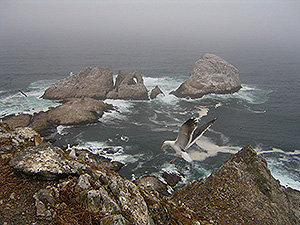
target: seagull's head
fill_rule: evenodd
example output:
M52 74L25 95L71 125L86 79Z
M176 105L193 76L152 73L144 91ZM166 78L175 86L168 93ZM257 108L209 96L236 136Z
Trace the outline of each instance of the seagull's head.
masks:
M169 141L168 140L164 141L162 147L161 148L163 151L164 147L169 146L171 146L171 142L173 141Z

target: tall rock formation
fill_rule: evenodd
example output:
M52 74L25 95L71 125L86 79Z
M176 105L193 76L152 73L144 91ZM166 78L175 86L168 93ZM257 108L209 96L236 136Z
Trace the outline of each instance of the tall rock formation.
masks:
M205 53L199 60L195 62L194 67L188 79L183 83L180 86L177 90L170 92L178 97L197 98L201 98L203 95L212 93L223 94L232 93L238 91L241 87L239 79L239 71L232 65L227 62L223 59L213 54Z
M105 99L106 95L113 87L113 73L111 69L107 68L102 68L97 66L92 68L88 68L84 71L81 72L77 75L72 75L59 82L52 85L47 89L42 97L46 99L53 99L57 100L64 99L72 97L80 98L81 97L89 97L97 99Z
M114 89L108 93L106 97L111 99L115 99L136 100L148 100L148 91L145 85L144 84L143 78L139 70L133 70L135 71L124 74L123 72L119 71L115 84Z

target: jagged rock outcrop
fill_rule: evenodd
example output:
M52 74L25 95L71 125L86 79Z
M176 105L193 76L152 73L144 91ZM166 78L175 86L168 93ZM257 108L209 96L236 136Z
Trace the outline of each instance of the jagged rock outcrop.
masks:
M111 69L107 68L102 68L97 66L92 68L88 68L84 71L79 73L78 75L74 75L70 76L63 80L50 86L45 92L42 98L49 99L64 100L72 97L79 98L84 97L88 97L98 99L115 99L138 100L148 100L148 91L144 84L142 76L138 70L131 72L125 74L120 71L119 72L114 85L113 78L113 73Z
M205 53L199 60L195 62L194 67L188 79L183 83L180 86L177 90L170 92L178 97L195 98L200 98L204 95L212 93L223 94L232 93L238 91L241 87L239 79L239 71L232 65L227 62L223 59L213 54Z
M2 118L3 122L14 128L19 127L30 126L44 136L53 128L54 129L59 125L66 125L85 124L97 122L98 120L103 114L105 112L113 109L112 105L104 103L102 101L86 97L81 98L71 98L66 100L68 101L61 105L51 109L45 112L36 113L33 115L28 115L22 114L14 116L9 116Z
M103 68L96 66L97 67L90 68L90 67L76 75L72 75L59 82L52 85L46 90L42 97L42 98L59 100L74 97L79 98L84 97L88 97L98 99L105 99L107 94L113 87L113 73L111 69L107 68Z
M42 182L36 179L24 179L20 181L20 176L14 176L12 169L19 174L26 174L26 178L54 179L51 183L47 181L48 185L38 189L27 195L33 200L32 205L36 208L34 212L39 221L56 224L197 224L300 224L300 192L280 185L272 176L265 160L259 157L250 145L245 147L236 154L231 156L222 166L208 177L199 181L194 180L171 195L165 195L165 185L155 177L145 176L137 180L137 184L104 167L90 155L86 156L86 152L77 151L75 159L68 156L69 152L62 150L47 143L35 143L35 138L38 134L30 128L20 128L12 131L7 125L0 123L0 157L1 169L0 178L2 184L0 209L3 216L18 224L22 223L22 219L14 218L20 207L27 207L26 211L30 209L25 201L15 205L9 204L10 200L16 202L24 192L23 185ZM26 219L26 224L32 224L35 220ZM26 192L30 191L32 186L26 188ZM2 210L7 206L11 210ZM36 171L37 175L33 175L32 171ZM65 175L58 171L66 171ZM9 161L13 167L8 166Z
M221 224L300 224L300 219L299 215L300 209L299 204L300 196L300 192L281 186L279 181L275 180L267 166L266 162L263 158L259 158L251 145L245 147L239 152L228 159L221 168L215 171L207 178L200 181L193 181L175 193L172 199L180 201L186 205L195 212L199 213L209 220L217 221ZM298 204L298 207L294 207Z
M130 72L125 74L120 71L119 71L115 84L114 89L107 94L106 98L113 99L137 100L148 100L148 91L145 85L144 84L143 78L141 74L138 70L134 70L136 71Z
M161 89L160 89L158 85L156 86L154 86L156 87L152 89L150 93L150 99L154 99L160 94L164 95L164 94Z

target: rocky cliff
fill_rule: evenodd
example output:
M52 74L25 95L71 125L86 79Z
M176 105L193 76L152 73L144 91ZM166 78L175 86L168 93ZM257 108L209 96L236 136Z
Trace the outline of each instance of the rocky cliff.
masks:
M166 190L166 185L156 178L149 176L141 177L135 182L130 181L113 171L117 167L108 165L116 163L109 161L100 161L100 157L87 152L82 153L76 149L74 154L42 141L38 133L29 128L19 128L13 131L6 124L0 124L0 161L2 169L0 175L1 186L0 193L1 200L0 209L1 214L0 223L17 224L23 223L30 224L133 224L300 224L300 192L281 186L279 182L273 178L264 159L259 157L250 145L245 147L235 155L231 156L222 166L205 179L193 181L171 195Z
M189 77L185 82L181 84L179 88L171 93L178 97L197 98L201 98L203 95L212 93L223 94L232 93L238 91L241 87L239 79L239 71L232 65L223 59L213 54L206 53L199 60L195 62L193 69Z
M262 158L258 157L252 146L248 145L227 160L222 167L212 173L208 178L198 181L195 180L175 193L172 198L182 202L195 212L203 215L207 219L220 222L220 224L300 224L300 206L299 208L300 192L281 186L279 181L274 178L267 166L267 162Z

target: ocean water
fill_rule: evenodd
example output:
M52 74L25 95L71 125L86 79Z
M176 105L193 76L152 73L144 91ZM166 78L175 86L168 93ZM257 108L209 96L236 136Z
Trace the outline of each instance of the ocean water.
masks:
M46 88L69 75L71 71L75 74L89 66L111 67L116 73L119 69L128 72L138 68L142 72L146 87L150 90L158 84L165 94L149 101L104 100L117 107L117 110L105 113L98 123L82 126L59 126L52 137L56 139L55 145L64 146L75 143L79 147L125 163L119 174L129 178L133 175L140 176L146 174L160 176L164 170L183 174L184 178L180 186L194 179L199 179L207 176L221 165L230 155L235 153L247 144L251 144L260 156L265 158L274 177L280 180L281 184L300 190L300 101L300 59L299 48L284 49L278 46L269 45L228 45L214 44L203 46L199 43L189 43L156 41L108 42L100 45L59 42L18 42L10 41L1 49L0 98L0 117L14 113L32 113L48 109L59 104L55 101L45 100L40 98ZM198 99L180 99L168 93L176 89L188 76L195 62L206 52L213 53L222 57L239 69L242 88L238 93L223 95L211 94ZM178 129L190 116L196 116L204 123L218 116L218 119L210 129L190 148L189 153L194 160L191 164L179 158L174 164L167 163L176 156L172 149L161 150L162 141L176 139ZM23 90L29 97L24 97L18 90Z

